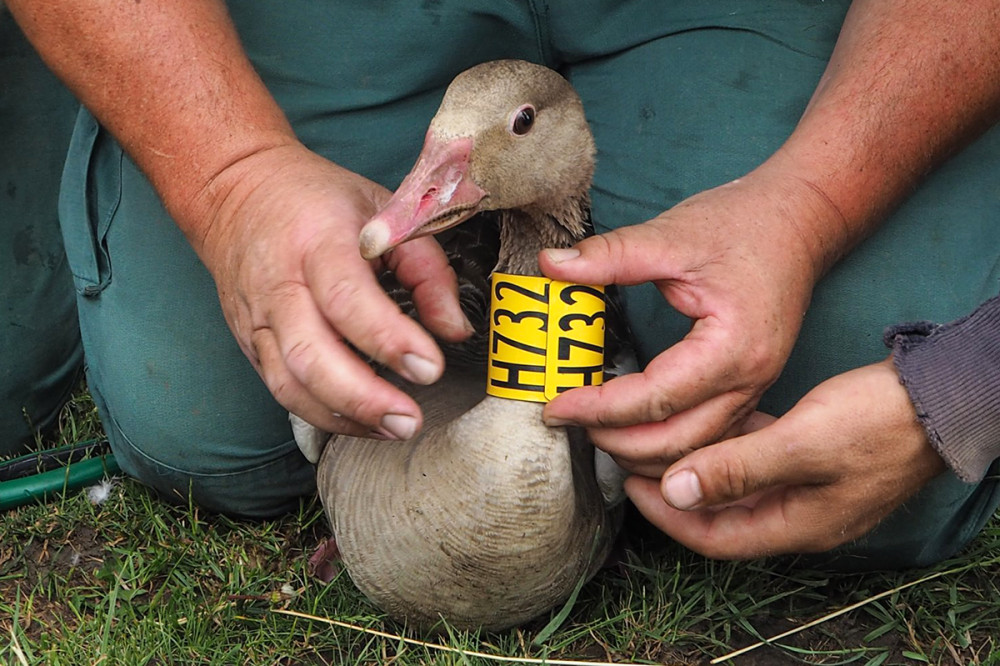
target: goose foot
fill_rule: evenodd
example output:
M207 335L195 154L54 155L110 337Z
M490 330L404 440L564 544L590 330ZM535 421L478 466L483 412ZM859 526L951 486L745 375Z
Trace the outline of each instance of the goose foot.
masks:
M325 583L331 582L338 572L339 568L336 563L340 560L340 552L335 539L331 537L322 541L308 561L308 571L310 575Z

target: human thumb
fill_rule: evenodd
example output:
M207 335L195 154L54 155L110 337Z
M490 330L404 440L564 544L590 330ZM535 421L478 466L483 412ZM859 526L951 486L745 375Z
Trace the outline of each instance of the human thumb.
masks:
M808 471L780 433L780 427L769 426L745 435L714 444L692 452L667 469L661 481L661 492L667 503L680 510L691 510L735 502L772 487L801 482Z
M665 254L658 246L664 240L656 227L651 222L622 228L585 239L571 248L552 248L543 250L539 255L539 264L544 274L552 279L583 284L613 284L632 285L665 277L663 261Z

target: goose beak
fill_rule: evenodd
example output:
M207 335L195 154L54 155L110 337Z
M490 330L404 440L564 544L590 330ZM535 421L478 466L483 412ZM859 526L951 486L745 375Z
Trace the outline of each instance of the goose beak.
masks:
M486 192L475 183L470 174L470 161L473 145L471 136L441 141L429 130L422 151L416 164L390 199L361 230L359 244L362 256L366 259L375 258L409 239L434 234L461 223L477 212L479 204L486 196Z

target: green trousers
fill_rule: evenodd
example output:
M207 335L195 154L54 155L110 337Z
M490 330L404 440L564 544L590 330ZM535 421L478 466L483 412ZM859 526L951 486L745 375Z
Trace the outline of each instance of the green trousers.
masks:
M393 189L416 159L426 127L450 78L475 63L498 58L523 58L562 70L580 93L598 144L598 165L593 193L594 219L600 231L641 222L694 193L739 177L768 157L790 133L821 75L846 10L847 0L636 0L468 1L347 3L330 0L292 0L276 8L251 0L229 2L248 54L307 146L329 158ZM286 418L241 354L223 322L212 281L131 161L87 113L80 113L73 136L59 206L76 292L90 384L121 466L167 496L188 497L214 509L250 516L273 516L313 489L313 474L292 443ZM879 231L822 281L785 374L763 399L762 408L778 415L824 378L885 357L880 333L886 325L912 319L951 320L998 291L1000 132L993 131L940 170ZM945 474L864 540L844 550L844 561L856 568L924 564L950 555L978 532L1000 501L995 475L975 487ZM655 289L628 289L625 302L645 360L683 336L690 322L668 309Z
M33 439L33 432L50 427L81 374L83 353L77 324L76 301L57 219L59 181L78 104L41 63L5 10L0 10L0 455L14 453Z

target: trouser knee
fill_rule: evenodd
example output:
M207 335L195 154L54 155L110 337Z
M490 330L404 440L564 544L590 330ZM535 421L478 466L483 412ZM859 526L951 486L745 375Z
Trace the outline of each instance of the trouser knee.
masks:
M296 510L302 498L315 494L315 470L301 454L290 436L272 441L241 435L234 429L231 441L211 441L212 434L202 439L179 424L173 433L185 433L182 439L166 434L160 425L154 423L128 435L109 412L99 392L95 392L115 458L125 472L151 488L164 500L177 504L193 504L215 512L236 517L263 519L274 517Z

